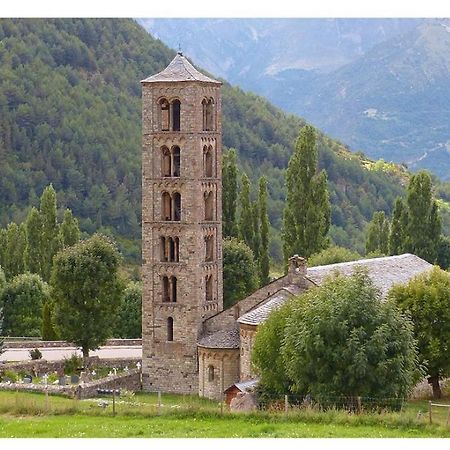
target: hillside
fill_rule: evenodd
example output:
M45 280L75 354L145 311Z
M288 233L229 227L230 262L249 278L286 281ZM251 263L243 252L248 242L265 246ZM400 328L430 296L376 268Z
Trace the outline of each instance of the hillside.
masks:
M89 232L106 227L119 237L126 255L135 258L139 257L140 221L140 79L164 68L175 54L133 21L126 19L0 19L0 118L0 225L4 226L9 220L22 221L29 206L36 203L45 185L51 182L59 194L59 203L72 209L81 220L81 228ZM288 116L262 98L225 84L223 88L224 146L238 148L241 166L255 180L262 172L268 177L270 195L269 212L272 225L279 230L284 194L284 173L294 141L304 121L294 116ZM403 193L404 176L396 168L393 172L363 160L351 153L342 144L320 135L320 165L328 170L330 191L333 204L331 237L339 244L362 250L364 226L374 210L382 209L389 213L396 196ZM273 233L272 253L275 258L280 256L279 233Z

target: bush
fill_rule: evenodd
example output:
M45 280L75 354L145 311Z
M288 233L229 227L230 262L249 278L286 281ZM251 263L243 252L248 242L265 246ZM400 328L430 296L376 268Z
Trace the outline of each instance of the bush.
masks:
M32 360L37 360L42 359L42 354L40 350L36 348L34 349L29 351L29 354Z
M70 358L64 358L64 374L69 375L74 375L78 374L78 369L82 367L83 363L83 359L75 353L73 353Z

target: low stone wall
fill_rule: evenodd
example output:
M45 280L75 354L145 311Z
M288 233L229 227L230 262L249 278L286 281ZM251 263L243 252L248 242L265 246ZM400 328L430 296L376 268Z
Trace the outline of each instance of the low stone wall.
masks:
M23 348L27 348L32 349L36 348L41 349L45 348L66 347L76 347L75 344L64 341L41 341L38 340L34 341L20 341L16 342L12 341L6 341L4 345L4 349ZM142 345L142 339L110 339L106 342L105 346L138 346Z
M140 391L142 388L140 370L134 369L125 374L121 374L77 385L70 385L62 386L35 384L9 383L0 383L0 390L28 392L38 392L62 395L74 398L83 399L97 396L97 389L117 389L133 391Z
M32 360L17 362L12 362L0 364L0 373L2 373L6 370L12 370L16 372L21 371L25 371L36 375L37 376L54 372L62 373L64 366L64 360L54 361L48 361L44 359ZM138 362L141 363L141 358L121 358L101 359L98 357L90 357L90 365L97 367L115 367L118 369L122 369L134 365Z

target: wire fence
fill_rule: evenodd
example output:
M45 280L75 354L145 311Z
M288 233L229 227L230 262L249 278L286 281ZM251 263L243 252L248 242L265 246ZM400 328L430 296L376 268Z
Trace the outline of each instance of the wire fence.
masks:
M286 411L294 409L306 409L325 410L334 409L348 411L352 412L388 410L393 411L400 411L405 405L405 398L380 398L357 396L330 396L305 394L301 395L297 394L275 395L262 394L257 397L257 406L260 411L272 411L281 410Z

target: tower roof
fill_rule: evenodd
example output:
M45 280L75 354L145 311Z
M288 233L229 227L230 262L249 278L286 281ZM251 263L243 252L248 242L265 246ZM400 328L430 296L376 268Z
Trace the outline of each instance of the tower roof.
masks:
M141 83L162 82L174 82L193 81L197 81L218 84L222 84L222 83L205 75L200 72L183 56L181 52L178 52L177 54L167 67L162 71L141 81Z

